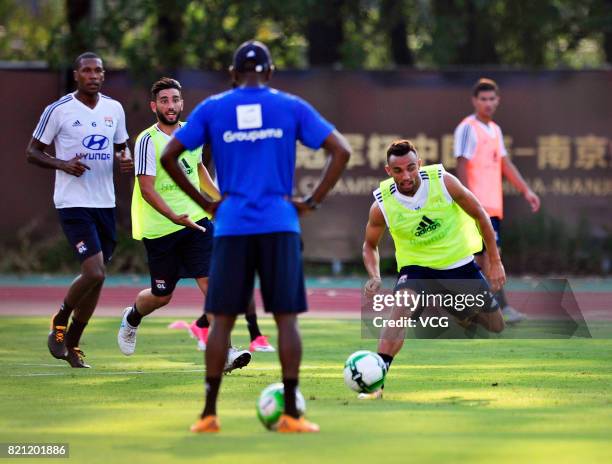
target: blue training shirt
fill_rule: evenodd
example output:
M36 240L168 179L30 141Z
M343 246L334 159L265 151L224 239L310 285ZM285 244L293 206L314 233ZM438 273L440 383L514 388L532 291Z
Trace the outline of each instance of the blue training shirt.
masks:
M290 201L294 178L297 140L311 149L318 149L334 128L310 104L295 96L267 87L239 88L209 97L198 105L190 115L187 124L176 132L175 136L187 149L192 150L204 144L211 145L220 191L224 199L216 213L215 222L215 236L246 235L276 232L301 232L297 212Z

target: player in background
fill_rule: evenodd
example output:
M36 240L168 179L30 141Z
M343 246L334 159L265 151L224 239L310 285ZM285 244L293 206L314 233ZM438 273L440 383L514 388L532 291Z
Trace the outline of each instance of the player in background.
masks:
M134 186L131 209L133 237L138 240L142 240L146 250L151 279L150 289L142 290L131 307L125 309L117 338L120 349L126 356L135 352L137 330L143 318L170 302L177 283L181 278L194 278L202 293L206 297L214 227L209 214L204 211L179 188L160 165L161 153L174 132L184 124L180 120L183 107L182 88L178 81L165 77L152 84L150 95L150 109L156 116L157 122L142 132L137 139L135 149L135 172L137 180ZM179 158L180 165L192 184L212 198L219 201L220 195L202 161L202 149L198 146L195 150L185 151ZM230 346L224 372L245 366L251 361L251 354L245 350L238 350ZM196 323L203 323L201 317Z
M476 83L473 89L472 102L475 112L463 120L454 132L454 154L457 159L457 177L478 199L490 217L495 233L497 245L501 245L500 236L501 222L503 218L503 203L502 176L506 177L515 188L522 194L534 213L538 211L540 206L540 199L530 188L508 156L504 143L501 129L492 119L500 101L498 86L493 80L483 78ZM515 323L523 320L527 317L508 304L503 287L495 295L502 309L506 322ZM488 261L485 256L488 251L476 254L477 263L487 276Z
M493 332L503 332L504 321L498 305L488 290L497 291L505 283L505 272L496 246L494 232L488 216L476 197L439 164L424 167L414 145L409 140L397 140L388 147L386 171L389 176L373 194L375 199L370 209L363 247L363 261L369 277L364 289L365 297L372 297L381 287L378 246L387 226L394 242L398 273L394 292L409 291L417 294L472 295L475 301L479 295L486 295L483 306L464 311L449 311L465 328L471 324L478 324ZM377 351L389 369L395 355L402 349L406 332L406 327L386 327L382 330ZM474 253L482 249L483 240L488 252L488 284L474 262ZM418 315L420 308L393 307L389 319L397 321L402 318ZM382 388L372 393L360 393L359 399L382 398Z
M275 352L276 350L270 343L267 336L262 333L259 327L258 318L256 312L256 307L254 298L252 298L246 311L245 318L250 339L249 350L251 353L256 352ZM210 323L209 317L204 312L198 319L189 324L190 335L197 341L199 351L205 351L207 346Z
M302 348L297 319L298 314L307 310L300 243L300 229L298 216L316 209L340 177L350 156L350 148L344 138L306 102L296 97L268 87L273 70L271 57L266 46L255 40L240 45L235 52L230 70L236 89L206 98L191 114L185 127L177 131L162 155L162 164L181 188L204 209L215 214L215 235L206 311L215 316L206 353L206 403L200 419L191 429L195 432L216 432L220 430L216 406L227 345L237 314L244 312L253 291L256 271L259 275L265 310L273 313L278 330L278 347L284 386L285 410L278 423L278 432L317 432L319 427L299 416L295 402ZM211 145L222 198L222 202L210 202L188 181L178 162L179 153L207 143ZM312 194L306 199L291 199L295 169L296 144L298 140L312 149L324 148L331 153L331 158Z
M105 265L111 258L116 242L115 219L115 196L113 178L114 159L118 161L122 172L132 172L133 163L126 143L128 139L124 111L120 103L100 93L105 73L101 57L87 51L75 59L73 74L77 89L46 107L26 150L28 162L44 168L56 170L53 200L64 232L81 264L81 271L70 286L58 312L52 318L47 348L55 358L66 360L73 368L88 368L79 344L83 332L94 312L106 275ZM53 141L55 148L55 156L45 151Z

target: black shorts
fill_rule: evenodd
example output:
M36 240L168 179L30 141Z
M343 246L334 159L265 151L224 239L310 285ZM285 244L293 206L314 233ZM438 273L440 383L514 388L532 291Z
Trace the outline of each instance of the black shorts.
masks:
M501 248L501 238L500 234L501 228L501 219L498 217L490 217L490 219L495 235L495 240L498 248ZM482 250L474 254L479 255L480 255L484 252L485 248L485 245L483 241L483 246Z
M499 309L497 302L491 293L488 283L481 272L473 261L457 268L445 270L438 270L415 265L403 267L399 273L397 282L394 288L394 292L411 289L416 293L426 296L431 294L430 301L459 319L464 319L473 315L478 312L491 313ZM419 314L425 307L420 307L415 316Z
M256 271L259 277L261 290L265 311L275 313L299 313L307 310L300 239L299 234L288 232L237 236L221 236L214 239L214 251L212 259L206 306L206 313L232 315L245 312L252 297Z
M196 223L206 228L206 232L186 227L182 229L162 237L151 239L144 238L143 242L147 252L151 281L151 292L157 296L166 296L172 294L178 281L182 278L197 278L208 277L212 250L214 226L210 220L203 218Z
M68 241L73 248L81 264L84 260L102 251L105 264L111 260L116 244L115 208L95 208L73 207L57 209L61 226Z

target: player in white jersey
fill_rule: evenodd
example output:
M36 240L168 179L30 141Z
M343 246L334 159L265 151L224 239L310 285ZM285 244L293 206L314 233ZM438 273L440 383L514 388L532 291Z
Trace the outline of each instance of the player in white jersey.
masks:
M84 354L79 348L80 338L95 309L105 278L105 265L110 259L116 243L115 226L115 199L113 177L113 164L116 157L123 172L132 172L133 164L127 145L128 136L125 125L124 111L120 103L100 93L104 77L103 61L95 53L87 52L76 58L74 65L74 79L78 89L46 107L26 149L28 162L44 168L56 170L54 201L64 232L81 263L81 272L72 283L58 312L53 316L48 341L49 350L55 358L66 360L72 367L82 368L89 367L83 360ZM45 151L53 141L55 148L55 157ZM72 320L68 328L69 317L73 312Z

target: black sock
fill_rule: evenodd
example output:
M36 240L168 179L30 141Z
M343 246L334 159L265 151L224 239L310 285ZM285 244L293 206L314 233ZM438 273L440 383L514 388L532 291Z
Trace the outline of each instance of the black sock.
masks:
M210 415L216 415L216 405L218 393L220 387L221 379L220 377L215 378L206 376L205 380L206 396L205 407L201 416L203 418Z
M393 356L383 353L379 352L378 354L383 360L386 366L388 372L390 369L391 364L394 358ZM384 385L385 384L381 385L381 389L385 390L384 389Z
M79 321L72 317L72 320L65 337L65 342L67 347L70 348L78 347L79 345L80 339L86 326L87 326L87 322L83 322Z
M135 302L131 309L128 313L126 318L128 323L133 327L138 327L143 317L137 310Z
M503 288L494 294L494 296L498 303L501 309L505 308L508 304Z
M388 370L389 372L390 366L394 358L393 356L379 352L378 354L383 360L384 361L387 368L387 372Z
M257 315L254 313L250 314L246 314L245 317L247 323L251 341L255 340L257 337L262 335L259 328L257 320Z
M53 322L53 326L62 326L66 327L69 321L70 315L72 312L73 308L64 301L59 310L54 317Z
M285 401L284 413L294 418L299 418L299 413L296 406L296 391L298 383L298 379L291 379L283 378L284 390L284 403Z
M203 313L196 321L195 323L197 327L202 328L208 328L210 325L209 321L205 313Z

